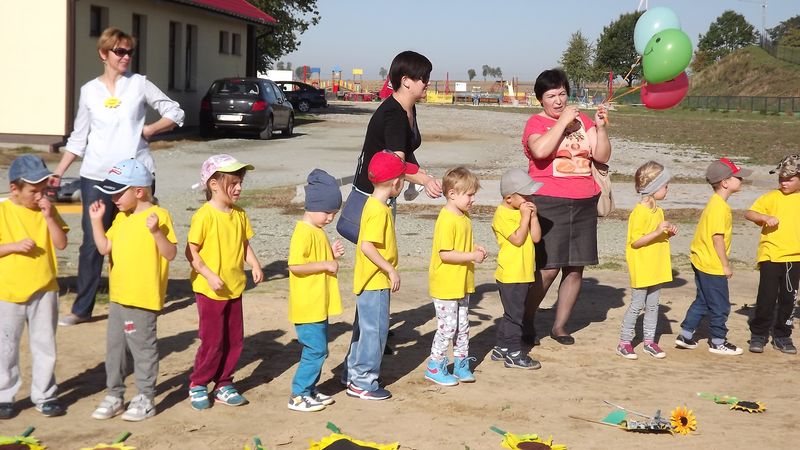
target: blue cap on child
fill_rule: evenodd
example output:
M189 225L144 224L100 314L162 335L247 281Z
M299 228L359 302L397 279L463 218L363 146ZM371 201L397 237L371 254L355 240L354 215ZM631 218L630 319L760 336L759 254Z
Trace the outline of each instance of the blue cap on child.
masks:
M331 212L341 209L342 198L339 185L333 177L322 169L314 169L308 176L307 180L308 184L305 187L305 210L311 212Z
M10 182L21 180L31 184L37 184L52 176L52 172L48 170L44 162L40 157L30 154L23 154L14 160L9 167L8 178Z
M97 189L107 194L115 194L123 191L129 187L151 187L153 182L153 176L149 169L141 162L135 159L128 159L118 163L110 169L106 178L99 185L93 186Z

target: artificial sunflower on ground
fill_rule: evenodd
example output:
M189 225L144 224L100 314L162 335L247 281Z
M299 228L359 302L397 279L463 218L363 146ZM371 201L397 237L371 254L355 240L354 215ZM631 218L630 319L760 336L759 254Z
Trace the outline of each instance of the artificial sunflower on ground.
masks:
M739 400L735 402L730 404L730 410L738 410L745 411L749 413L760 413L766 411L766 406L760 402L756 402Z
M23 450L21 449L32 450L42 450L46 449L46 446L40 444L40 442L35 438L30 435L34 432L34 427L30 426L19 436L0 436L0 450L4 449Z
M123 432L110 444L102 443L92 447L85 447L80 450L135 450L135 447L129 446L124 444L125 439L126 440L131 436L131 432Z
M670 421L674 432L679 434L686 435L697 429L697 421L692 411L685 407L676 407L671 413L671 417Z
M492 425L489 429L505 437L501 442L501 447L513 450L567 450L566 445L554 444L551 436L548 440L544 440L535 434L529 434L517 435L504 431Z

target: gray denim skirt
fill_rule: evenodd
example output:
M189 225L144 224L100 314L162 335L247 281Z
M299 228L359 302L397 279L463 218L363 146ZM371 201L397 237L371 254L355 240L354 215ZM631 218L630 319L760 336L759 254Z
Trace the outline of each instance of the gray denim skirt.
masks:
M533 200L537 207L538 216L542 231L542 237L539 243L535 245L536 269L550 269L571 266L581 266L594 265L598 264L597 241L597 211L598 196L582 199L573 199L534 195Z

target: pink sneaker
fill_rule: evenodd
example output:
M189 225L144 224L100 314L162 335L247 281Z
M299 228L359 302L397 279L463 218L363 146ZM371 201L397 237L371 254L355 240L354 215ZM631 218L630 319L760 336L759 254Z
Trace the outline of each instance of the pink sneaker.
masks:
M644 351L648 354L655 358L659 359L666 358L666 353L654 342L649 343L645 343L643 346Z
M632 346L629 342L621 342L616 349L616 353L624 358L632 360L639 359L634 350Z

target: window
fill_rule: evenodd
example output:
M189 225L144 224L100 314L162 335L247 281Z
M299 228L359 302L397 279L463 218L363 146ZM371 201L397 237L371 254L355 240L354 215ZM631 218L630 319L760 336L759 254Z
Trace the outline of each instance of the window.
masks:
M241 35L237 33L233 33L232 36L232 48L231 53L235 55L241 55Z
M197 26L187 24L186 29L184 71L184 85L186 91L193 91L196 87L196 78L197 66L196 62L197 56Z
M90 5L90 37L99 37L108 26L108 8L105 7Z
M136 39L137 43L136 48L136 52L133 54L131 62L131 70L136 73L142 74L146 74L146 69L145 65L146 57L146 15L133 14L132 21L132 34Z
M168 47L169 51L168 80L168 88L172 90L176 90L180 88L181 67L180 62L182 42L181 29L181 23L169 21L169 43Z
M228 54L230 47L230 39L228 31L220 31L219 36L219 54Z

